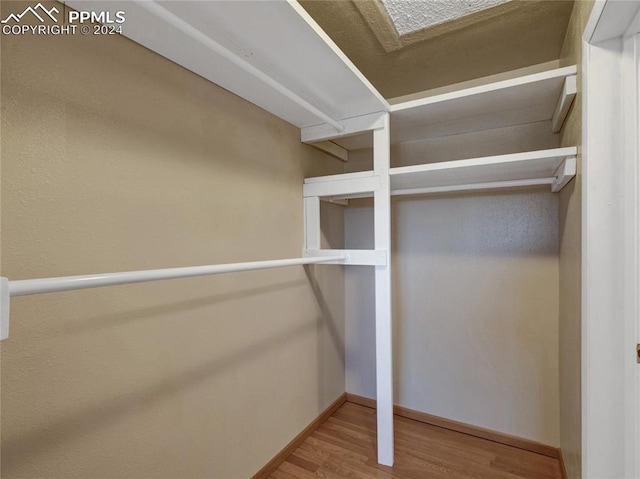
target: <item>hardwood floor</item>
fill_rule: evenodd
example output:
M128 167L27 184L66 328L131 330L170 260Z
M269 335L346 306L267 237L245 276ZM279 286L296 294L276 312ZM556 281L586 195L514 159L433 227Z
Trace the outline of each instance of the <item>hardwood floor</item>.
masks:
M340 479L452 479L562 479L559 461L549 457L401 417L395 416L395 462L393 468L378 465L376 461L375 431L376 419L374 409L347 402L303 442L271 475L271 479L307 479L311 478Z

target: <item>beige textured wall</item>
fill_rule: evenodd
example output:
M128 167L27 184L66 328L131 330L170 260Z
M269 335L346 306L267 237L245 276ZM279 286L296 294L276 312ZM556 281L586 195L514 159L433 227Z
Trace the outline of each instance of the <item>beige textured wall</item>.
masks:
M569 479L577 479L581 477L581 303L581 194L582 187L581 158L578 154L578 173L574 181L570 182L560 193L560 394L560 423L561 447ZM593 5L593 1L582 0L575 3L560 59L562 65L578 64L578 82L579 90L561 133L563 146L582 145L582 119L581 68L582 46L581 37Z
M558 197L545 189L445 195L394 199L392 205L394 332L395 402L402 406L553 445L559 446L558 404ZM560 136L551 134L549 121L534 124L434 139L407 145L394 151L393 164L416 163L420 154L424 162L488 155L557 147ZM349 268L346 272L346 319L347 392L375 398L375 362L373 316L372 273L365 268ZM346 209L345 216L345 239L347 247L371 248L373 218L371 205L361 200ZM368 163L371 151L361 150L352 155L352 168Z
M572 8L572 1L558 0L515 0L497 8L502 14L494 16L488 15L480 21L470 24L463 20L453 21L431 30L437 30L440 34L430 38L428 31L407 35L415 39L403 38L401 42L407 45L394 51L386 51L375 33L376 24L357 5L371 0L302 0L301 4L380 92L386 98L397 97L558 59Z
M321 265L306 272L300 267L16 298L11 303L11 337L2 344L2 479L27 478L248 478L344 391L344 301L342 268ZM15 279L229 262L299 256L302 243L302 177L340 172L342 163L300 143L298 129L122 37L23 37L2 38L2 275ZM325 210L328 242L340 248L343 235L341 207ZM2 17L17 6L2 1Z

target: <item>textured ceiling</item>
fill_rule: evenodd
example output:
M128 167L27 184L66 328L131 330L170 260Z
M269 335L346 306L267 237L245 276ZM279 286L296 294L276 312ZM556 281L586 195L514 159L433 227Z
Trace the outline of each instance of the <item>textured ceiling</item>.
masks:
M399 35L403 35L441 24L454 19L462 17L505 3L510 0L385 0L381 0L393 23Z
M385 98L393 98L552 61L559 58L573 6L573 0L514 0L425 29L399 36L379 0L300 0L302 5L323 29ZM482 0L466 0L470 4L476 4ZM429 5L433 0L420 0Z

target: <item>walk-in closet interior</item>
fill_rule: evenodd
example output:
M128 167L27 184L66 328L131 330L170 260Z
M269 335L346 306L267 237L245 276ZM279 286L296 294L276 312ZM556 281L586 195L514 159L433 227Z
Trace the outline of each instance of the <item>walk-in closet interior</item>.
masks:
M31 12L48 12L42 24L71 24L69 12L111 13L99 19L116 34L87 23L66 34L3 33L1 47L2 155L0 265L2 478L202 478L381 477L581 478L580 386L581 74L580 40L592 1L401 2L396 0L310 1L73 1L34 3ZM3 26L27 21L27 2L1 2ZM411 23L431 8L444 18L426 26ZM413 422L424 429L425 439L406 429Z

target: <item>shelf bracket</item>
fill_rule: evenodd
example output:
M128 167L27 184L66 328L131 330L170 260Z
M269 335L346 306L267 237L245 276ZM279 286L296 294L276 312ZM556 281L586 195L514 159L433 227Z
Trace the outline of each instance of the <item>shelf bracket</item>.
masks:
M552 118L552 132L557 133L561 130L570 108L577 93L577 75L566 76L562 92L561 92L554 114Z
M308 143L309 145L318 150L328 154L333 157L343 162L348 162L348 150L342 147L331 141L321 141L313 143Z
M370 193L378 190L380 186L380 179L377 175L361 178L339 179L331 181L326 181L303 184L303 197L327 197L363 193Z
M338 204L344 206L349 206L349 199L347 198L343 198L331 196L332 197L320 197L321 201L322 201L334 204Z
M9 322L10 306L10 302L9 279L5 277L0 277L0 340L4 340L8 338L9 334Z
M383 128L386 112L378 112L339 120L344 128L343 130L338 130L328 123L307 127L301 129L301 141L304 143L311 143L349 136L354 134Z
M372 266L386 266L388 262L388 254L387 250L354 250L332 249L305 249L303 252L303 257L337 256L342 254L346 255L346 259L340 261L325 263L323 264L340 264L349 265Z
M576 157L570 157L566 158L558 168L554 174L555 179L552 184L551 189L552 192L558 192L576 175L577 169L577 162Z

